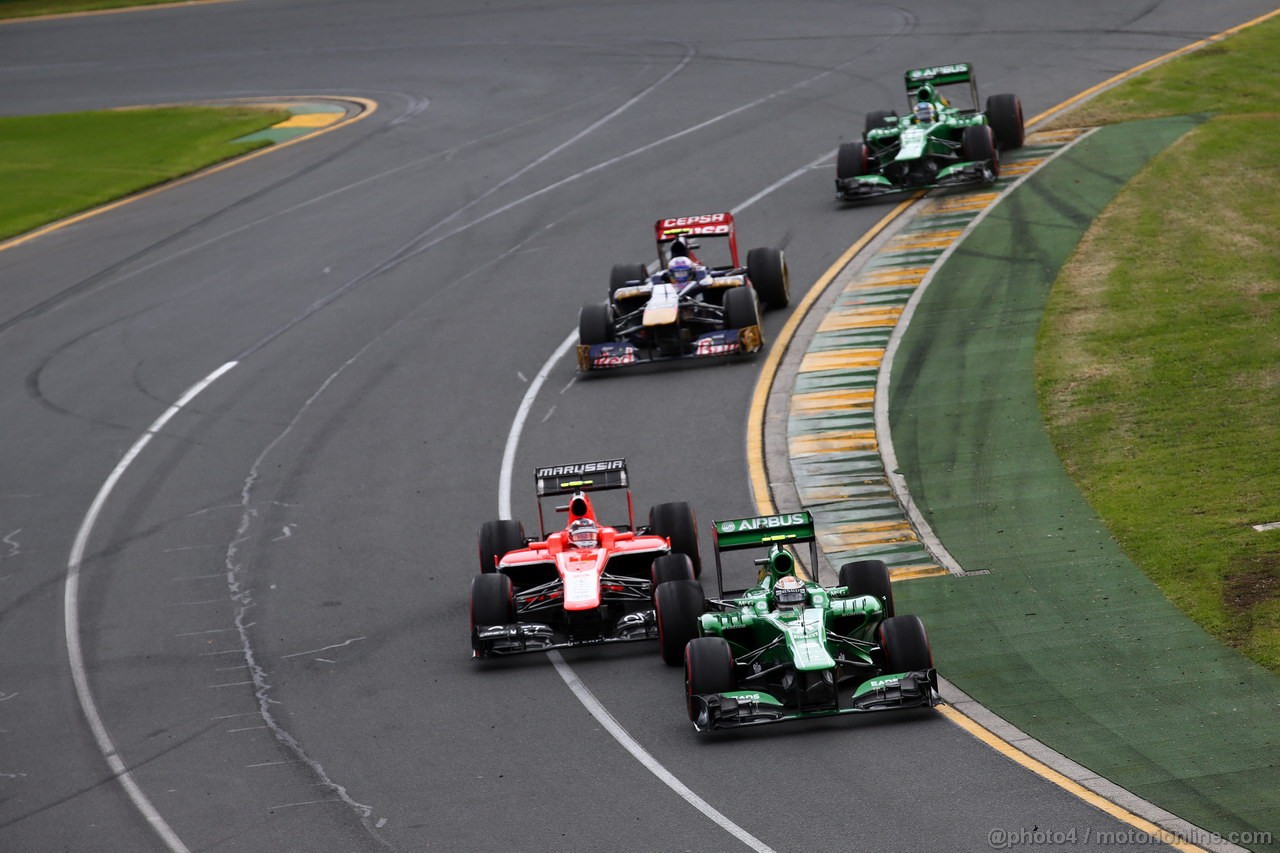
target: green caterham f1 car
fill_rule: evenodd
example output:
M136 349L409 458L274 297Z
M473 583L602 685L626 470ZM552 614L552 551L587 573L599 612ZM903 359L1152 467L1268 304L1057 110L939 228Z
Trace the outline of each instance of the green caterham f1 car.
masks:
M874 560L847 563L839 569L839 586L827 588L798 576L792 546L810 542L810 566L817 566L814 525L809 512L713 522L718 597L707 601L697 580L670 580L655 586L655 605L661 653L668 665L684 665L688 713L697 731L730 728L815 717L934 705L938 702L937 676L923 622L914 615L895 616L892 591L885 563ZM754 561L759 570L756 584L748 589L725 592L721 553L751 548L767 548L767 555Z
M932 188L991 184L1000 173L999 152L1022 147L1025 135L1022 107L1016 94L999 94L988 97L985 110L978 111L978 91L974 72L968 62L909 70L904 75L910 111L901 117L894 111L875 111L866 116L862 142L841 144L837 153L836 195L843 201L858 201L901 192ZM956 107L938 91L945 87L959 88L968 105Z

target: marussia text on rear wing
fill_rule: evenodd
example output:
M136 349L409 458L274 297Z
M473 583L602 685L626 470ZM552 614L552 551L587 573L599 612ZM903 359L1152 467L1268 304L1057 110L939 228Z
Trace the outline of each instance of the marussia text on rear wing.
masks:
M629 488L625 459L614 459L564 465L539 467L535 471L537 498L569 494L580 491L587 492Z

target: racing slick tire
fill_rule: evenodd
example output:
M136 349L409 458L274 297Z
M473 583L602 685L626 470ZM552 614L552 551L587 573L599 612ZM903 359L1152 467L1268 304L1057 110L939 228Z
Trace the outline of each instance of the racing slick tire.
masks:
M923 623L917 615L905 615L890 618L883 621L878 630L878 640L884 659L885 671L889 673L909 672L932 669L933 661L930 646Z
M962 137L961 151L964 159L971 161L991 161L991 172L998 176L1000 171L1000 166L994 132L988 125L974 125L965 128Z
M770 247L749 249L746 261L748 278L766 309L784 309L789 303L789 270L782 250Z
M481 525L478 540L480 571L483 575L496 572L496 560L509 552L524 548L528 542L521 522L513 520L496 520L487 522Z
M724 320L726 329L735 330L760 325L759 312L754 288L750 286L743 286L727 290L724 297Z
M617 303L616 296L617 291L632 281L646 282L649 274L646 267L642 264L619 264L612 267L609 286L610 303L621 304L628 313L643 304L643 298L629 299L621 303Z
M883 128L887 126L885 119L892 117L896 124L898 117L897 113L891 110L880 110L871 112L866 114L864 122L864 131L863 136L865 141L867 135L871 130Z
M496 573L478 575L473 579L470 594L470 611L471 633L473 649L483 658L485 650L477 636L476 626L508 625L516 622L512 583L506 575Z
M836 164L837 180L842 181L870 173L870 148L864 143L844 143L839 146Z
M678 580L662 583L654 591L655 616L658 628L660 656L668 666L679 666L683 660L685 647L688 642L698 637L699 618L705 610L705 597L700 583L695 580Z
M694 579L700 576L701 567L696 517L688 502L678 501L654 505L649 512L649 527L654 534L670 539L672 554L684 554L689 558L692 568Z
M730 692L737 688L736 666L732 652L727 641L719 637L700 637L692 640L686 645L683 654L687 703L690 719L696 722L700 708L694 697L702 695Z
M579 343L585 345L593 345L613 342L614 338L612 315L610 306L606 304L592 303L582 307L579 317Z
M696 579L692 562L686 554L680 553L671 553L655 558L651 568L651 589L656 592L657 587L669 581L692 580Z
M840 567L838 576L840 585L848 587L850 596L873 596L883 603L885 617L893 617L895 613L892 588L888 569L885 563L879 560L865 560L846 563Z
M1025 139L1025 128L1022 107L1019 98L1013 94L996 94L987 98L985 112L988 124L994 132L999 149L1003 151L1013 150L1023 146Z

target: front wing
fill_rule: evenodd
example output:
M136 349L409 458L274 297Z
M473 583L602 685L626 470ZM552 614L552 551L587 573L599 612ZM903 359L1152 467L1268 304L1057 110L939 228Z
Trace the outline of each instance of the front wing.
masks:
M923 190L979 185L988 185L994 182L997 176L992 170L990 162L971 161L954 165L942 170L934 181L922 184L895 183L880 174L864 175L835 181L837 198L843 201L862 201L883 196Z
M473 658L501 657L567 648L601 645L659 639L657 624L653 609L626 614L609 634L577 638L567 635L547 624L527 622L519 622L502 625L476 625L472 633Z
M694 726L697 731L738 728L804 719L920 707L933 707L940 702L936 669L930 669L876 677L860 685L847 700L836 707L803 710L787 707L775 697L761 691L741 690L728 693L699 695L692 698L697 708Z
M720 357L757 352L763 347L763 338L761 329L757 324L735 330L721 330L704 333L694 340L690 351L676 355L662 355L626 342L616 342L591 345L579 344L577 350L578 367L582 372L623 367L662 361Z

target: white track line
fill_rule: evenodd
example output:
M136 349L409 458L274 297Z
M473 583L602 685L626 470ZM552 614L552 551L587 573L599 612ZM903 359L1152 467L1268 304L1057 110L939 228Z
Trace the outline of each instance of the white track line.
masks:
M100 750L111 770L133 803L172 853L191 853L170 827L137 784L124 761L117 751L99 712L90 687L81 644L78 605L80 571L89 536L109 496L126 470L164 425L205 389L238 363L233 361L227 363L190 388L152 424L118 463L100 489L80 525L69 558L64 591L64 614L65 634L71 671L77 698Z
M709 804L686 786L641 746L595 697L558 652L553 650L547 653L557 671L574 694L598 722L649 771L684 799L727 832L758 853L775 853L772 849L743 829Z
M704 801L677 778L640 745L594 696L558 652L550 651L548 655L562 679L583 705L634 758L678 795L747 846L761 853L772 853L772 849ZM499 486L499 518L511 519L512 473L520 437L537 395L555 365L574 344L577 338L577 329L571 331L544 363L526 390L513 421L504 449ZM730 210L735 215L788 183L805 174L815 165L831 157L833 152L828 151L809 163L769 185Z

